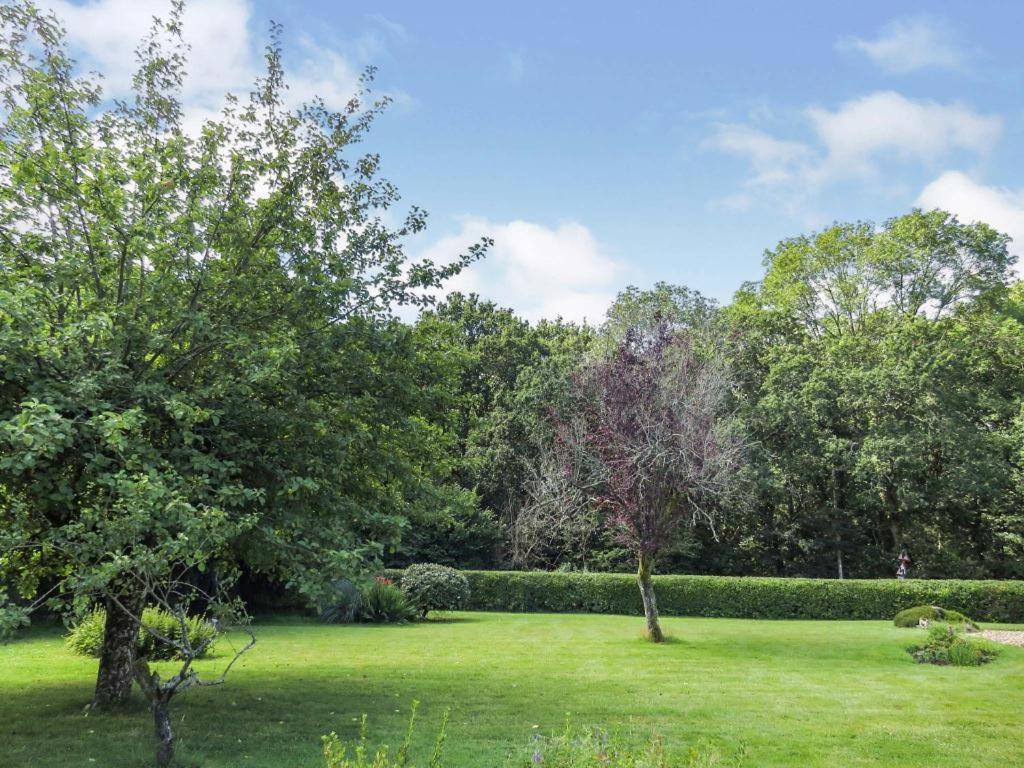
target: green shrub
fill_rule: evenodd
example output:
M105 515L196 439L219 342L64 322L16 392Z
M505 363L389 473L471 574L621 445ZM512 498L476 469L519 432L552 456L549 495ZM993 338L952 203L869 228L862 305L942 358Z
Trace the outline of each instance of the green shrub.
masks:
M388 746L384 745L371 754L367 748L366 727L367 719L365 713L361 719L358 740L351 745L351 754L348 745L333 732L322 738L323 746L324 768L416 768L417 763L410 763L410 748L419 702L413 701L409 721L403 742L392 758ZM450 715L450 710L445 710L427 768L441 768L441 754L446 736L447 725Z
M0 586L0 642L5 642L15 635L18 630L30 624L28 608L11 604L5 604L5 592Z
M105 613L103 609L97 608L79 620L65 637L65 645L71 652L81 655L99 657L105 628Z
M967 637L955 629L953 625L945 624L930 628L925 642L907 649L918 663L960 666L979 666L994 659L998 652L994 646L984 641Z
M890 620L898 612L918 604L940 605L985 622L1024 623L1024 581L916 580L873 580L663 575L654 577L659 609L663 615L782 619L861 619ZM468 580L471 591L466 610L530 612L574 612L639 615L643 610L634 574L488 571L462 571Z
M180 648L183 639L181 623L175 614L152 607L143 610L138 638L137 654L152 660L181 659ZM105 626L106 615L102 608L97 608L74 625L64 640L68 649L77 654L95 657L100 656ZM197 656L205 656L214 645L218 629L203 616L188 616L185 622L188 641L194 650L209 641L209 645ZM168 639L170 644L156 636Z
M331 596L326 606L321 609L320 620L326 623L351 623L359 616L359 612L362 605L362 594L356 585L346 579L340 579L331 583Z
M401 577L401 588L410 604L419 611L420 617L425 617L430 610L456 610L464 606L469 599L470 591L468 580L462 573L450 567L434 564L415 564L406 568Z
M894 626L906 628L919 626L920 620L925 619L930 622L962 625L968 628L977 629L976 625L965 615L957 611L944 609L938 606L926 605L920 605L900 611L894 618Z
M365 621L377 623L402 623L412 620L416 615L416 611L409 603L400 589L389 578L379 577L363 592L360 610L360 617Z

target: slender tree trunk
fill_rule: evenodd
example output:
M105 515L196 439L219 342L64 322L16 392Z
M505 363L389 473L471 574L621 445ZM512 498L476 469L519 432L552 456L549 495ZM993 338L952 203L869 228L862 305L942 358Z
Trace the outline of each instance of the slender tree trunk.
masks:
M665 641L660 625L652 579L653 559L648 555L640 554L637 579L645 614L647 629L647 638L653 642L659 643Z
M154 719L155 733L157 740L157 765L162 768L171 764L174 748L174 741L168 704L169 702L161 698L157 698L150 704Z
M892 551L898 554L904 542L900 522L898 493L895 487L891 485L887 485L884 492L884 497L885 503L888 513L889 526L892 539Z
M843 557L841 546L841 538L838 530L840 515L838 471L834 468L832 468L832 495L833 517L833 524L835 527L835 539L838 579L843 581L844 577Z
M132 673L149 702L150 709L153 716L155 733L157 744L156 760L158 768L164 768L172 763L174 748L174 739L171 723L169 705L176 689L161 684L159 674L151 671L147 659L142 657L135 660Z
M118 600L108 599L105 605L106 614L105 627L93 703L93 707L103 707L125 703L132 689L134 657L144 596L140 594L118 596Z

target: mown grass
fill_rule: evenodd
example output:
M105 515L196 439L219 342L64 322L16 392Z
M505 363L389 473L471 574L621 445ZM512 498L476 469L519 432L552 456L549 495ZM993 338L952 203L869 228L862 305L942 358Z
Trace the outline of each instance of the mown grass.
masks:
M639 639L640 620L621 616L472 613L408 626L332 626L294 619L271 620L257 625L258 643L222 687L192 691L177 703L175 720L183 765L210 767L302 768L319 765L320 735L333 730L346 737L354 735L359 715L368 713L371 741L398 744L412 698L422 701L416 745L426 751L444 707L452 706L446 753L449 768L497 768L534 733L559 730L568 710L578 724L646 731L657 728L673 751L698 743L714 745L726 757L744 747L748 766L1024 766L1024 649L1006 648L994 662L978 669L917 665L906 651L918 630L897 629L888 622L760 621L713 619L669 619L664 622L674 641L657 647ZM151 764L150 722L141 702L127 712L84 716L95 673L95 660L73 656L64 649L59 629L41 628L0 649L0 766L141 766ZM208 669L225 660L226 645L202 667Z

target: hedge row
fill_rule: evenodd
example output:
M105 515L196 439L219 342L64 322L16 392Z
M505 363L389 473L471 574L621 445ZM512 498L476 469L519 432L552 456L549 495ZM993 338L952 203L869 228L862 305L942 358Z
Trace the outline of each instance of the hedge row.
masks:
M892 619L897 612L916 605L931 604L959 611L979 621L1024 623L1024 581L908 580L840 580L791 578L655 575L654 580L659 609L663 615L781 619ZM524 612L575 612L636 615L643 611L634 575L628 574L486 571L463 571L470 583L471 594L467 607L472 610Z

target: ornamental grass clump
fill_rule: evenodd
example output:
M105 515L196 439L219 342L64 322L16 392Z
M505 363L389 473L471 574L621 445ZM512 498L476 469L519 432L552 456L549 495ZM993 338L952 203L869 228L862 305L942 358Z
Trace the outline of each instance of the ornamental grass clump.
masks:
M320 620L325 623L350 623L358 619L363 599L361 590L351 581L347 579L339 579L331 583L330 597L321 608Z
M404 623L410 621L416 617L416 609L410 604L401 590L394 584L392 580L385 577L377 577L363 593L359 613L361 620L373 623Z

